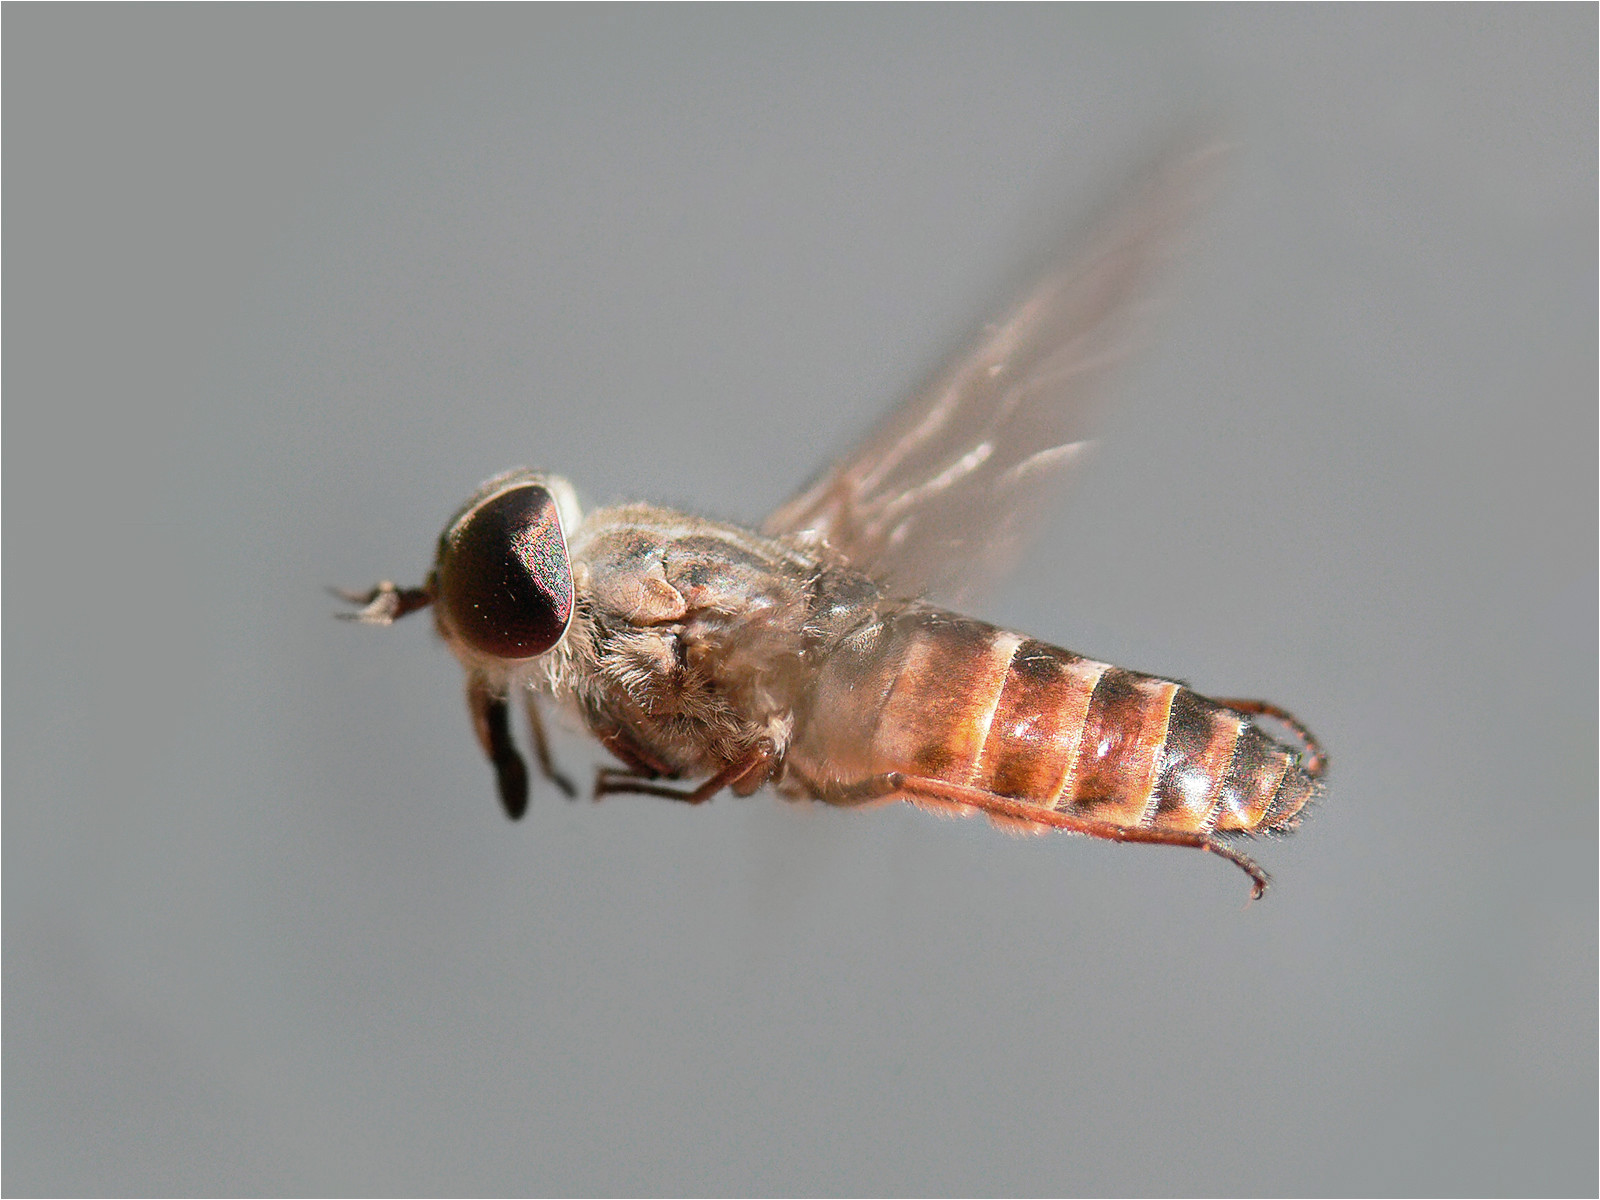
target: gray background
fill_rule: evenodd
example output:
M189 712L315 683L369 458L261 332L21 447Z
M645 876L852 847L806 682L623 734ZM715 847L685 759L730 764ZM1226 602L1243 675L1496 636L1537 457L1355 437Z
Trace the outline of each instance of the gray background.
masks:
M1595 9L1507 9L6 9L5 18L4 1188L9 1192L1591 1192L1596 1184L1596 390ZM1149 350L1128 374L1068 506L985 616L1120 663L1294 706L1333 750L1332 793L1298 837L1259 848L1279 886L1249 909L1239 873L1199 854L1003 836L899 809L852 815L760 797L693 809L635 798L569 805L542 791L520 827L500 816L461 705L459 671L420 619L385 632L336 624L321 585L420 580L442 521L481 477L523 461L562 470L591 502L643 496L756 521L955 344L1058 221L1113 194L1130 165L1200 113L1241 145ZM587 777L596 749L567 733L559 756Z

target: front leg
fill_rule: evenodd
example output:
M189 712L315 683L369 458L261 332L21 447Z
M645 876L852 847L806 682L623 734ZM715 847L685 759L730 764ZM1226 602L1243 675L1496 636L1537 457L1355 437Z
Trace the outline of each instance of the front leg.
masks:
M499 796L508 817L513 820L519 820L526 812L528 793L528 778L525 764L514 743L510 731L508 697L493 688L481 674L471 674L467 684L467 698L474 729L480 744L495 770Z

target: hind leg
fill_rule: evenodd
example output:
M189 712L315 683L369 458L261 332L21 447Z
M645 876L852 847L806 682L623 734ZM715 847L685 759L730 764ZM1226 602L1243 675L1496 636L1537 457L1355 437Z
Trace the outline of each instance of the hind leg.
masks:
M1271 879L1253 860L1228 846L1215 835L1120 825L1046 808L1033 803L935 779L896 772L888 772L833 790L822 797L830 803L861 804L893 796L959 809L974 809L1002 818L1118 842L1179 846L1203 850L1233 863L1252 879L1252 900L1262 896Z
M1306 749L1308 757L1303 767L1308 776L1316 779L1326 772L1329 758L1318 740L1298 719L1281 707L1264 701L1234 698L1213 698L1214 703L1234 711L1250 715L1262 715L1270 717L1280 722L1291 730Z

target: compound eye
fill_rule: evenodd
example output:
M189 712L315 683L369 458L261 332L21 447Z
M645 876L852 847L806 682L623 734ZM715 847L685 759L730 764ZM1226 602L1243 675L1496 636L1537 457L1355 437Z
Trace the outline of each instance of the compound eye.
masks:
M504 659L527 659L548 651L561 639L571 619L574 593L571 563L555 500L549 490L536 483L521 483L484 499L459 517L442 539L437 570L438 603L442 614L455 634L476 651Z

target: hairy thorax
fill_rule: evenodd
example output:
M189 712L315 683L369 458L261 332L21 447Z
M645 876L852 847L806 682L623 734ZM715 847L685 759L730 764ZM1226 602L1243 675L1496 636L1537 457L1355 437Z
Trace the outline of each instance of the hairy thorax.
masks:
M781 757L792 735L795 705L809 678L809 663L823 633L816 622L823 579L831 574L817 554L784 540L768 539L739 528L651 506L633 505L595 511L571 539L577 598L574 622L561 650L547 665L547 683L557 695L574 702L587 726L629 764L669 776L699 776L738 760L765 739Z

